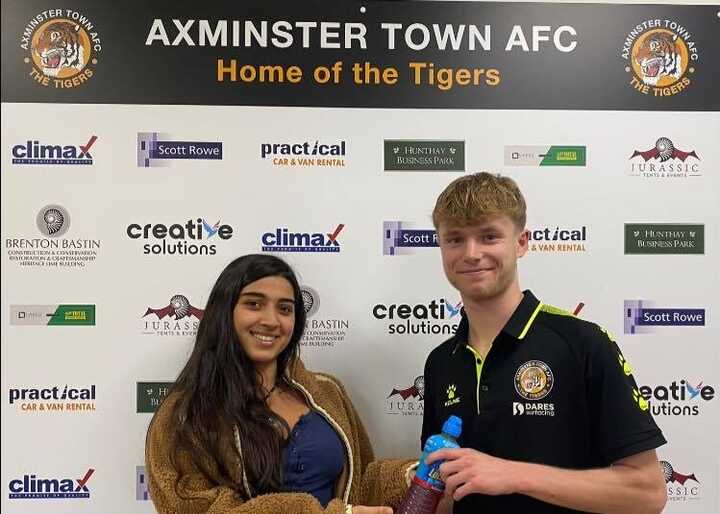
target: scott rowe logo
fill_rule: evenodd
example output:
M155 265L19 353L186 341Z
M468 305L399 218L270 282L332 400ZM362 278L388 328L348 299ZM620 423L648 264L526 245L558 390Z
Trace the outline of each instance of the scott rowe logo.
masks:
M91 326L95 325L95 305L65 304L53 305L10 305L10 325L56 326Z
M415 335L420 334L443 335L451 335L455 333L459 324L462 302L454 303L441 298L432 300L426 303L410 304L388 304L380 303L373 306L372 311L373 317L386 323L387 327L387 333L391 335Z
M656 307L654 302L646 300L624 300L624 334L631 334L646 333L654 331L654 327L677 326L705 326L706 314L705 309L697 308L670 308L666 307L660 308Z
M586 146L558 146L554 145L550 146L526 145L509 145L504 147L504 160L505 166L586 166Z
M715 397L715 388L701 381L691 382L685 379L673 380L669 385L641 386L639 390L641 396L647 400L653 415L658 416L698 416L706 402L712 401Z
M402 255L413 254L419 248L438 247L437 236L435 229L419 228L415 223L402 221L383 221L383 255Z
M679 22L667 19L648 19L636 25L626 37L621 50L621 57L625 62L625 71L630 74L630 87L643 94L662 97L675 95L688 88L692 83L690 76L694 73L699 57L699 51L689 30Z
M384 171L407 171L444 172L465 171L465 141L421 140L384 140L383 148L384 154Z
M699 157L694 150L688 152L678 149L668 137L661 137L655 143L655 147L642 151L635 149L630 157L631 165L629 172L630 176L642 176L648 178L671 178L700 176Z
M675 223L655 224L645 224L629 223L624 225L624 232L625 242L624 246L625 254L704 254L705 228L704 224L679 224Z
M320 295L315 289L307 285L301 285L301 292L303 303L307 318L306 325L306 329L300 342L300 344L306 347L332 347L345 341L349 327L349 320L341 318L334 318L318 316L320 309Z
M56 386L40 388L35 387L27 388L9 388L9 405L19 405L21 411L28 412L60 412L95 411L96 387L95 383L85 387L65 386Z
M83 267L87 264L96 260L100 246L100 240L78 238L63 238L70 228L70 214L63 206L55 204L44 206L35 216L35 222L37 229L43 237L30 239L22 237L6 238L5 243L9 260L15 262L24 267L73 268Z
M181 294L175 294L170 299L168 305L158 308L148 307L142 317L143 321L142 335L148 335L179 337L196 336L199 323L204 314L204 310L196 307L192 305L187 297Z
M571 227L550 226L529 228L529 249L534 252L555 253L572 253L585 252L588 239L588 230L586 225Z
M89 151L97 140L97 136L92 135L85 144L71 145L49 144L42 144L36 140L29 140L22 144L18 144L13 146L11 151L12 155L12 164L21 165L93 165L93 158Z
M392 415L415 416L419 416L423 415L424 403L424 375L419 375L413 380L412 385L399 388L394 386L386 398L386 413Z
M149 492L147 482L147 475L145 470L145 466L136 466L136 500L141 501L145 501L149 500Z
M215 142L183 141L171 139L172 135L154 132L137 133L137 167L155 167L168 166L168 160L223 160L223 142Z
M95 75L95 66L98 62L98 57L102 50L102 46L98 31L93 22L82 13L69 9L49 9L39 13L26 24L20 40L20 48L25 51L24 63L30 66L29 77L42 86L60 89L70 89L81 85Z
M316 140L312 142L264 143L260 144L260 155L263 160L270 159L273 165L287 167L345 167L346 141L342 140L330 143L322 142Z
M262 244L261 249L265 252L300 252L323 253L339 253L342 247L338 238L345 225L339 223L332 232L317 232L313 233L305 232L291 232L287 227L279 227L273 232L266 232L262 234L261 239Z
M60 478L56 477L48 478L40 478L33 474L26 474L21 478L9 480L9 499L14 500L20 499L31 500L58 499L82 499L90 497L90 490L87 484L95 470L90 467L82 478Z
M233 228L226 224L222 224L220 220L212 224L202 217L194 219L189 219L183 223L175 223L168 225L160 223L148 223L142 224L134 223L127 225L126 234L132 240L159 241L155 243L150 242L143 245L143 255L214 255L218 252L216 242L228 240L233 237Z

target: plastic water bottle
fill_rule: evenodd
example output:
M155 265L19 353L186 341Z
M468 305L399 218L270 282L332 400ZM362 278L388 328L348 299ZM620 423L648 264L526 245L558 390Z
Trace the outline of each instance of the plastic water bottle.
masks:
M408 491L396 512L400 514L434 514L438 504L444 492L445 484L440 478L439 467L443 461L438 461L428 466L424 461L431 452L445 448L459 448L457 441L462 429L462 420L456 416L450 416L443 425L441 434L437 434L428 438L422 452L417 470Z

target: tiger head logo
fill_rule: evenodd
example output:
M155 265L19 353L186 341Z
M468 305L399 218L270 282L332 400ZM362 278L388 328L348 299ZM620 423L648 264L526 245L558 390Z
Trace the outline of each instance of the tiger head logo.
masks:
M669 31L661 29L656 29L648 32L638 39L634 46L632 54L633 66L637 75L646 84L652 86L667 86L673 84L681 78L687 67L687 57L688 53L684 43L677 35Z
M70 21L52 21L36 32L32 46L32 57L36 64L46 76L65 78L71 77L82 71L88 62L90 51L90 45L88 37L84 30L78 25Z

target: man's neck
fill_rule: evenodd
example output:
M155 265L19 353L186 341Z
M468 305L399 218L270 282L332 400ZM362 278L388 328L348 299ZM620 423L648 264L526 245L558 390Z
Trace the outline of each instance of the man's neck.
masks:
M487 354L494 340L508 321L524 297L518 285L514 284L499 296L486 300L474 300L470 298L462 298L469 325L468 344L484 358Z

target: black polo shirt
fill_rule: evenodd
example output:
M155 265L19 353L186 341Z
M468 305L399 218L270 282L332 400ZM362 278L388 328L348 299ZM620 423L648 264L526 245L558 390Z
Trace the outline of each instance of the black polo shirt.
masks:
M458 415L463 421L463 430L458 442L463 447L473 448L497 457L573 469L605 467L622 458L659 447L666 442L650 414L647 403L640 395L630 366L609 334L597 325L579 319L568 312L542 304L528 290L523 299L494 342L484 363L468 344L468 321L464 312L456 334L432 351L427 360L424 373L425 386L422 446L429 436L440 432L443 422L451 415ZM487 496L474 493L455 503L454 514L564 514L578 512L556 506L522 495Z

